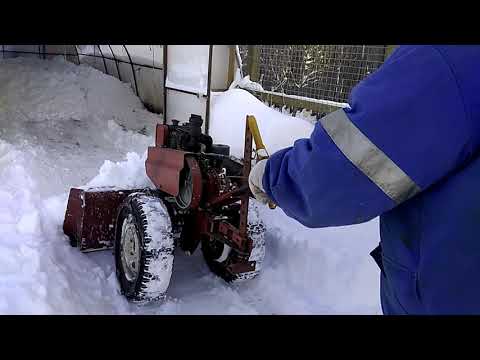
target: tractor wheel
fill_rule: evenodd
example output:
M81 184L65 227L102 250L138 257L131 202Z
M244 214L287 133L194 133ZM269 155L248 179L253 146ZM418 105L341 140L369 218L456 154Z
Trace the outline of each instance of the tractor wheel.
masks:
M145 303L164 299L170 280L173 268L174 250L174 241L170 216L164 203L160 198L144 193L133 193L128 196L119 208L117 220L114 250L115 255L116 271L122 294L131 302Z
M202 240L202 252L206 262L212 272L226 281L226 282L233 283L254 278L260 273L265 255L265 234L266 228L259 215L258 205L250 201L249 203L248 226L248 236L252 239L253 245L252 251L248 260L256 262L255 270L250 272L238 274L232 274L225 269L234 256L234 251L227 245L219 241Z

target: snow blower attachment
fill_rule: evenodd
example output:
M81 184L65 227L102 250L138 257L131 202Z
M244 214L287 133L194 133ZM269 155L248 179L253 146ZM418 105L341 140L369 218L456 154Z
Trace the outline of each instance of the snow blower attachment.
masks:
M170 281L173 267L174 249L178 247L190 255L200 246L205 260L211 271L228 282L250 279L258 275L265 254L264 225L260 219L256 205L249 201L251 195L248 185L252 156L252 128L254 128L256 146L263 147L254 116L248 116L246 121L244 154L243 161L230 156L229 145L214 144L211 137L202 133L202 118L192 114L187 123L181 124L177 121L172 121L172 125L157 124L155 146L149 147L146 163L146 173L157 189L126 190L111 188L71 189L64 222L64 233L69 237L72 246L77 246L82 252L114 248L117 276L122 292L130 301L143 302L154 301L164 298Z

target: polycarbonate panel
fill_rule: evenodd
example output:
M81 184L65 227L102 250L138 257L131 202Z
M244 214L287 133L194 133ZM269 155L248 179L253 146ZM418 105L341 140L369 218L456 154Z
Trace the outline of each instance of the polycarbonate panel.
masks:
M41 45L4 45L2 53L5 55L5 58L11 58L20 56L25 57L41 58Z
M163 74L163 70L154 69L140 66L135 66L135 71L140 98L144 102L147 107L156 112L161 112L163 109L163 81L164 83Z
M103 56L104 56L108 74L113 76L119 78L119 73L117 65L118 62L114 59L113 54L113 53L108 45L99 45L99 47L102 52Z
M167 73L167 77L166 86L173 88L205 95L207 94L208 80L209 45L168 45Z
M204 122L202 129L204 130L205 126L206 110L206 102L207 98L202 96L200 98L194 95L179 92L172 90L167 90L167 121L170 125L172 120L177 120L181 122L185 122L189 120L191 114L199 115L203 118Z
M75 48L75 45L45 45L45 54L46 52L48 58L48 56L73 56L77 57L77 52Z
M163 46L159 45L125 45L134 63L151 67L163 68Z
M123 82L130 83L133 90L136 94L137 88L139 97L151 111L162 112L163 108L163 70L153 68L154 65L159 68L163 67L163 47L160 45L137 45L133 46L113 45L100 45L96 46L83 46L82 53L89 56L83 56L82 61L110 75L117 77ZM146 58L151 55L150 59Z
M126 50L125 51L124 45L110 45L111 49L112 49L113 53L117 59L129 62L129 61Z
M83 64L87 64L91 66L100 71L105 72L105 66L103 61L99 50L97 46L96 45L91 47L81 49L80 47L78 48L80 63Z
M229 61L230 53L229 48L231 47L228 45L214 45L213 48L212 64L211 87L211 91L220 91L227 90L230 84L228 82Z

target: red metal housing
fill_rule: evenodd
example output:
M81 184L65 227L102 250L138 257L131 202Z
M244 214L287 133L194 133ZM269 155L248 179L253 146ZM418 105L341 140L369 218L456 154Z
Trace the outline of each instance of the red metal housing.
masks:
M148 177L158 189L163 191L173 196L177 196L179 192L180 174L185 165L185 155L187 152L175 149L165 148L168 134L168 125L157 124L156 128L155 145L156 146L148 148L147 158L145 163L146 171Z
M185 154L189 154L183 151L160 147L149 147L147 158L145 163L146 171L148 177L158 189L163 191L173 196L177 196L179 192L180 174L184 167L185 163Z
M139 190L113 190L110 188L83 189L71 188L69 195L66 213L63 226L63 231L70 239L72 243L79 247L80 251L88 251L105 249L113 247L117 210L120 205L129 194Z

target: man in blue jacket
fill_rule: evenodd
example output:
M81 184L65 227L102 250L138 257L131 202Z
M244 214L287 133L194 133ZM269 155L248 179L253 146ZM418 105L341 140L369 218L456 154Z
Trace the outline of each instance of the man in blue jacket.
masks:
M349 108L330 113L319 121L309 139L299 139L290 147L273 154L270 159L258 162L252 170L249 184L257 199L264 202L270 199L288 215L308 227L314 228L362 223L380 216L381 243L371 254L381 269L381 303L384 314L480 314L480 161L478 154L480 147L480 46L399 46L380 68L357 85L350 95Z

